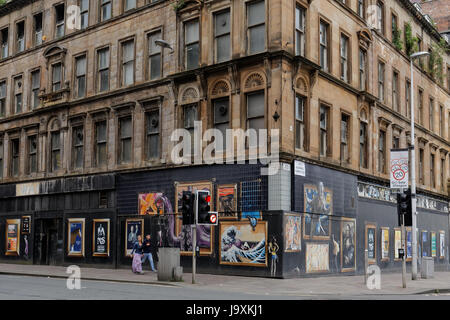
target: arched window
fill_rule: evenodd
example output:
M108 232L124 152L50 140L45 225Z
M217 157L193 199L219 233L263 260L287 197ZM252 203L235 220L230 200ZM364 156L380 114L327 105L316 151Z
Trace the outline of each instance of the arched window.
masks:
M295 116L295 149L301 149L305 151L308 149L308 127L309 121L307 121L309 113L309 107L308 109L309 102L308 95L309 87L307 77L299 76L295 82L295 88L294 86L295 96L294 112Z

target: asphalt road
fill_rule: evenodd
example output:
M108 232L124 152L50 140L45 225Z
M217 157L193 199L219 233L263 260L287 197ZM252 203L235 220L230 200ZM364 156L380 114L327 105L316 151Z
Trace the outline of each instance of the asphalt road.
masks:
M450 294L408 295L378 295L346 296L345 293L337 296L319 295L298 296L292 294L280 295L260 295L238 291L234 292L213 290L206 287L195 288L191 287L176 287L160 285L120 283L101 281L81 281L81 290L68 290L65 279L21 276L0 275L0 300L140 300L144 299L153 300L264 300L326 300L331 299L336 300L386 300L450 300Z

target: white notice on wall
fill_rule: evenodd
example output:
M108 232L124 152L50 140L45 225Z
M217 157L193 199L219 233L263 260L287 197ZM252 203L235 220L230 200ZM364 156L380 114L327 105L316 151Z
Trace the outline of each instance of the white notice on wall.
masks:
M295 175L301 176L305 177L306 175L306 171L305 162L295 160L294 163L294 169Z

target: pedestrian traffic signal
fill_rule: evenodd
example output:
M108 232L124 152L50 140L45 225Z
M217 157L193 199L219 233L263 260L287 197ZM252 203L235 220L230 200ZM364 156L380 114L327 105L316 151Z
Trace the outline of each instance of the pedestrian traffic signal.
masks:
M183 225L191 225L195 223L194 218L194 194L190 191L183 191L182 200L181 198L182 208L182 219Z
M402 223L402 215L404 218L404 225L407 226L412 226L412 204L411 191L409 188L407 191L400 193L397 194L397 198L398 222L400 227Z
M196 204L197 222L198 224L202 224L209 225L213 224L210 219L210 214L211 208L210 209L211 198L210 193L209 191L205 191L201 190L203 191L197 191L196 194Z

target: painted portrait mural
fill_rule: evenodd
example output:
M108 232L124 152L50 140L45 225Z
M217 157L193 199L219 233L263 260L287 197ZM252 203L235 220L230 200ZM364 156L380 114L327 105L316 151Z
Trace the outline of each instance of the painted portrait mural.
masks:
M351 218L342 218L341 225L341 262L342 272L347 272L356 270L356 220Z
M303 230L305 239L322 239L327 240L330 238L331 222L330 216L333 214L333 198L332 191L324 186L323 182L320 182L316 185L304 184L304 217Z
M237 219L237 184L232 184L230 185L220 185L217 189L217 211L219 215L219 218L224 219Z
M306 273L310 273L327 272L330 270L329 261L329 243L306 243Z
M267 222L263 221L259 221L254 228L246 221L239 222L225 221L220 223L220 264L227 265L254 266L264 267L268 265L267 260Z
M286 214L285 217L285 252L297 252L301 251L301 224L302 220L301 215L295 214Z
M81 219L68 219L68 256L84 256L84 249L85 227L85 218Z
M125 228L126 226L125 239L125 256L131 257L131 253L134 245L137 240L138 235L143 236L144 224L144 220L142 219L128 219L127 218Z

